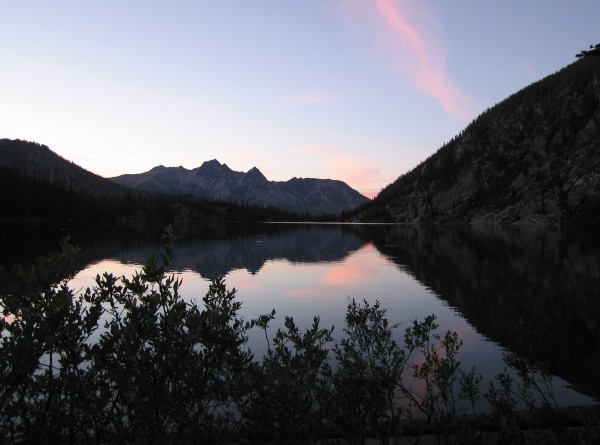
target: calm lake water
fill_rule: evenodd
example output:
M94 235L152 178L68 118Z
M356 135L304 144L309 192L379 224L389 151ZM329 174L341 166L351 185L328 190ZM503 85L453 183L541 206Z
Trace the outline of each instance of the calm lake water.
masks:
M173 269L183 280L181 292L186 298L201 300L212 277L225 276L228 287L235 287L242 302L244 317L252 318L276 308L277 318L271 329L271 334L282 324L285 315L293 316L298 325L308 325L318 314L324 327L335 326L334 335L341 336L348 299L380 301L390 321L404 324L398 331L398 338L412 320L435 314L442 330L455 330L464 342L460 359L466 370L474 366L485 376L494 376L505 368L501 357L504 351L515 351L529 358L549 363L557 378L553 384L560 405L589 404L600 398L600 233L588 230L562 231L553 229L444 226L266 224L250 225L227 225L174 228L177 236ZM28 262L37 254L56 248L58 239L68 233L72 241L82 247L81 256L85 266L70 284L77 290L92 286L95 275L105 272L129 276L142 265L149 254L158 250L161 230L94 227L63 227L15 226L2 229L0 263L5 267L16 262ZM257 331L250 339L250 346L258 358L266 351L264 339Z

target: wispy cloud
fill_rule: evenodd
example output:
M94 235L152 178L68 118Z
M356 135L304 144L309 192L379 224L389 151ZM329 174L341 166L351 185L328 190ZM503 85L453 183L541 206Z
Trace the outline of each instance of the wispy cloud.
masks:
M361 188L371 183L371 177L379 172L381 168L380 164L364 156L358 155L341 155L337 156L329 156L321 159L328 169L332 174L332 176L349 184L354 188Z
M317 158L323 165L327 171L327 176L333 179L341 180L359 191L366 188L372 190L373 176L377 175L381 169L381 165L377 162L364 155L349 154L345 154L343 145L337 144L312 144L310 145L296 146L288 148L288 151ZM373 197L377 194L378 190L363 194L369 197Z
M289 101L295 104L304 105L311 105L327 103L337 102L341 100L341 96L337 94L330 93L316 92L305 92L307 93L294 94L289 97Z
M440 24L426 0L376 0L369 2L358 0L342 0L344 16L351 16L353 23L361 21L359 28L363 36L367 32L377 52L385 55L386 63L392 63L391 69L410 80L420 90L438 100L443 107L453 115L463 118L468 115L467 108L471 100L450 80L446 67L446 51Z

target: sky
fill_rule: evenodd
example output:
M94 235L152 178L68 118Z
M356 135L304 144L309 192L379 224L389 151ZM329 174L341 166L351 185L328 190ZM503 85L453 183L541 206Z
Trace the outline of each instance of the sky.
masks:
M104 177L143 172L159 165L195 168L213 158L239 172L256 167L270 180L285 181L293 177L338 179L370 197L439 149L485 110L533 82L575 61L575 53L599 42L600 0L163 0L0 0L0 137L41 142L66 159Z

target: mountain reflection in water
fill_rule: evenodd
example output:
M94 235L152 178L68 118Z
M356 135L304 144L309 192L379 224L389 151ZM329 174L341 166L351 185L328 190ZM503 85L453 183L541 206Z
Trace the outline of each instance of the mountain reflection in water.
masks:
M211 234L202 233L195 236L188 236L184 242L176 242L176 255L171 267L176 270L189 270L199 273L202 277L210 279L226 275L233 270L244 269L253 274L257 273L267 261L284 259L291 263L312 263L340 261L351 252L359 249L365 243L347 230L343 231L337 226L325 225L321 226L309 225L293 226L287 225L265 224L263 225L247 225L232 227L238 229L228 233L224 233L216 237ZM115 259L123 261L127 260L142 264L153 249L147 248L115 255Z
M394 306L392 314L403 313L405 322L432 312L441 315L450 308L478 332L504 348L550 364L552 373L565 379L579 391L600 400L600 330L598 326L600 318L600 235L591 229L567 231L511 227L507 228L475 226L309 225L282 224L222 225L190 229L176 228L175 259L171 267L184 276L184 287L222 275L237 286L243 304L264 311L278 304L285 305L278 314L296 316L297 304L309 315L335 313L336 330L341 330L344 315L340 311L348 298L380 298L384 307ZM161 231L87 228L70 229L73 242L82 246L81 257L89 265L109 258L119 264L143 264L148 255L157 250ZM20 239L13 233L2 242L9 248ZM486 358L474 363L478 369L485 370ZM467 331L465 321L452 329ZM262 287L268 281L272 287L269 291ZM427 297L439 302L432 307ZM416 290L418 281L426 290ZM65 231L53 231L56 238ZM194 288L195 296L202 291ZM451 328L441 323L441 329Z

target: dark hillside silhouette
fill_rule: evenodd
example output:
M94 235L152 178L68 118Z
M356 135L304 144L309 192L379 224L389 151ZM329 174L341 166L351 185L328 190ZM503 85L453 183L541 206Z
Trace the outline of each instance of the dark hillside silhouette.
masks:
M0 168L5 168L15 171L20 175L31 180L53 186L72 190L77 193L84 193L97 196L121 196L126 193L126 189L86 170L56 154L45 145L21 140L0 139Z
M18 140L0 139L0 221L34 220L104 222L121 222L130 224L149 223L165 224L171 222L216 221L245 221L298 220L307 217L271 207L256 205L242 205L214 200L149 193L128 189L92 173L57 155L46 146L33 142Z
M527 87L483 113L463 131L426 160L385 188L376 198L347 217L353 221L371 221L429 223L477 223L522 224L600 223L600 57L584 57L556 73Z

